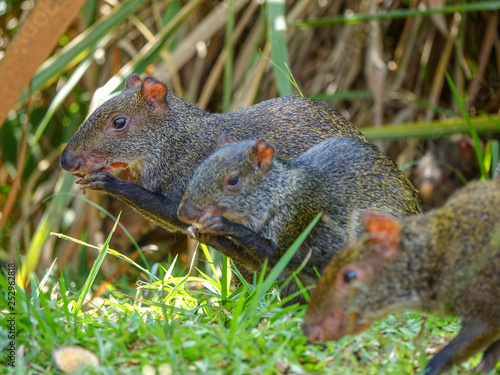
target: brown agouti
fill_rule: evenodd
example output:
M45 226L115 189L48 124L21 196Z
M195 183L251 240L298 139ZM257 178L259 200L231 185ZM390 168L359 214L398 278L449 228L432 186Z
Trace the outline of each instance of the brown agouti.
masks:
M195 167L209 156L215 148L219 135L225 134L235 141L264 137L273 142L280 157L290 159L298 156L316 144L331 137L342 136L358 139L360 145L370 144L357 128L338 113L326 106L308 99L294 96L272 99L235 112L223 114L214 114L206 112L176 96L162 83L149 76L142 81L135 74L127 79L124 91L99 106L81 126L66 147L61 157L61 167L81 177L82 188L103 191L121 200L153 222L171 231L185 231L188 226L177 218L177 209ZM377 150L375 160L367 160L366 168L376 167L381 175L395 176L392 180L394 187L414 197L411 207L419 207L419 202L414 189L403 174ZM205 241L221 251L238 251L233 242L221 237L215 237ZM120 180L111 173L128 167L135 182Z
M279 279L284 281L298 267L311 251L310 259L298 276L304 286L316 285L318 278L315 268L320 274L333 255L347 243L349 236L361 231L359 215L367 210L375 210L396 216L414 214L419 210L414 191L408 186L400 185L399 173L388 159L382 156L376 147L359 139L346 137L333 137L313 147L298 158L287 161L274 156L275 148L265 140L227 143L196 168L179 208L178 215L181 220L194 225L189 231L203 243L206 236L223 236L231 238L243 249L228 256L251 271L260 271L266 258L271 268L318 213L323 212L322 217L290 262ZM282 298L298 291L296 283L289 283L282 292ZM300 297L298 302L306 302Z
M464 186L465 182L471 180L480 178L481 174L479 168L472 139L469 137L459 135L445 140L434 141L429 144L429 148L423 157L418 161L412 181L418 191L424 207L431 208L441 207L451 195L455 191Z
M426 368L426 375L440 374L478 352L484 350L483 358L476 370L486 372L494 368L500 356L500 180L484 182L473 182L455 193L442 208L431 211L425 214L406 217L399 221L382 214L366 213L362 219L365 231L358 240L341 251L326 268L309 304L303 325L304 332L311 341L337 340L348 334L357 334L387 314L410 310L456 315L462 319L462 328L458 335L430 360Z

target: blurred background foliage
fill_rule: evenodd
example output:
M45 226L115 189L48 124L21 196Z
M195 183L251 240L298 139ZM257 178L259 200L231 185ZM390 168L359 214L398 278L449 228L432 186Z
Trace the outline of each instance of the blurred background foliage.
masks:
M500 39L498 16L500 1L388 0L230 0L226 1L176 0L88 0L59 41L57 47L39 68L13 108L0 108L8 115L0 130L0 260L14 259L16 253L29 269L45 270L57 256L56 269L86 275L98 251L48 234L60 232L93 244L103 243L114 221L89 202L97 203L115 216L122 210L121 222L145 253L149 263L165 261L180 253L180 265L189 263L188 245L183 235L169 233L153 225L124 205L102 194L90 191L84 196L73 183L77 179L59 168L59 159L62 149L90 111L119 89L129 74L152 75L165 82L175 93L209 111L232 111L279 95L300 94L326 102L358 126L401 166L420 190L426 207L439 206L453 190L480 175L473 140L459 133L467 133L470 123L479 131L485 169L489 172L498 159L498 145L500 94ZM12 41L35 5L34 1L0 0L0 58L4 58ZM112 238L111 246L134 259L140 258L136 247L119 227ZM100 270L111 280L122 275L125 268L119 261L107 259ZM448 72L459 96L454 96L445 76ZM468 124L458 104L461 100L470 119Z

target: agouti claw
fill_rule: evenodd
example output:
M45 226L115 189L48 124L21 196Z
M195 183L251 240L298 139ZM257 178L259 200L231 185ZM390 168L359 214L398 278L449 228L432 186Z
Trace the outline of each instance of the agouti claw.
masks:
M194 226L190 226L189 228L188 226L187 232L188 236L193 239L198 239L201 235L200 231Z
M85 185L80 188L83 190L88 189L102 191L106 191L110 188L117 178L106 172L98 172L93 174L88 175L77 181L76 184Z
M213 217L209 219L203 224L203 228L200 229L201 233L209 235L230 235L229 231L230 227L230 221L224 217L220 215Z

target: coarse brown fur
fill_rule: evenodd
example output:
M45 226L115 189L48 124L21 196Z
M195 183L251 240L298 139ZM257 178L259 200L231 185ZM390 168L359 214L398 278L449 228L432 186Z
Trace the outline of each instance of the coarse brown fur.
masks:
M366 214L363 219L366 231L359 239L340 252L327 267L313 295L304 320L304 332L312 341L337 340L347 334L358 333L370 326L373 322L389 313L411 310L455 315L462 318L462 328L459 334L428 363L426 375L440 374L466 359L473 354L486 349L483 359L477 370L487 372L496 366L500 353L500 180L484 182L473 182L455 193L442 208L420 215L404 218L398 223L394 219L375 214Z

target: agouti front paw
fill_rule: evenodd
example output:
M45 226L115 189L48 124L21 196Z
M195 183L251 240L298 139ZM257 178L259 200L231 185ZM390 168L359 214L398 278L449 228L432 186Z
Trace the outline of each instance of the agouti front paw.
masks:
M231 221L220 215L211 218L204 222L202 227L199 230L202 234L207 235L218 235L229 236L232 234L232 230Z
M94 174L89 175L81 179L76 182L78 184L85 185L80 188L85 192L85 189L90 189L99 191L110 192L114 183L115 185L118 179L114 176L107 172L99 172Z
M189 238L195 239L199 239L201 235L200 231L195 226L191 226L187 228L187 234Z

